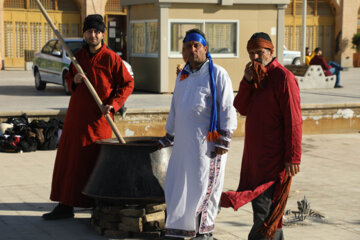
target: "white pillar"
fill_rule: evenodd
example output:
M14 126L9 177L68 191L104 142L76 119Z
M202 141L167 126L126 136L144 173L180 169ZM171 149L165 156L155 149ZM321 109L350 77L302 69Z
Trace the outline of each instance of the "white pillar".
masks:
M306 25L307 7L307 0L303 0L302 23L302 41L301 58L301 62L304 66L305 64L305 57L306 39Z
M169 10L170 4L159 4L159 59L159 66L158 64L160 76L159 81L160 81L159 88L158 92L164 93L165 92L169 92L169 82L168 75L169 77L168 68L168 46L169 42L168 37L168 28Z
M281 65L282 63L283 65L283 55L284 39L285 17L285 8L288 6L285 4L278 4L277 7L277 33L276 52L277 59Z

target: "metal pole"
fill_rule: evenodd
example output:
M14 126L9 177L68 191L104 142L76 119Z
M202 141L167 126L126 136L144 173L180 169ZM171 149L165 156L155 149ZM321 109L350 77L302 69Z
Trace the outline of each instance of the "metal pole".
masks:
M83 74L85 77L84 83L88 88L95 101L102 112L103 112L104 107L102 102L89 80L86 76L80 65L72 53L70 49L66 44L63 38L59 32L54 25L52 21L48 15L45 9L42 5L39 0L35 0L48 23L54 32L64 48L78 72ZM116 126L110 115L106 113L104 115L109 124L118 140L120 142L124 144L126 143Z
M303 0L303 6L302 4L303 9L302 14L302 41L301 58L301 62L304 66L305 62L305 58L306 38L306 25L307 7L307 0Z

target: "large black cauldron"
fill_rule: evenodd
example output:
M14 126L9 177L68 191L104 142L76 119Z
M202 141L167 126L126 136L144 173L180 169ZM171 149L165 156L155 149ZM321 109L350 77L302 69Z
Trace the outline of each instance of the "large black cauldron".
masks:
M170 147L159 149L158 144L158 138L150 137L133 137L129 138L125 138L126 144L119 143L114 139L109 139L96 142L101 145L101 148L97 163L87 184L84 190L84 194L93 198L111 203L128 203L151 202L164 202L164 196L163 185L172 148Z

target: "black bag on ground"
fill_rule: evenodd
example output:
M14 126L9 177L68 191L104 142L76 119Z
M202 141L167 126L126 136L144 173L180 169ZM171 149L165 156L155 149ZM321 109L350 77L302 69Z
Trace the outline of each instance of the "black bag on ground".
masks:
M12 134L7 137L3 136L0 136L0 151L4 152L15 153L20 152L21 148L19 145L20 140L19 137Z
M7 123L12 123L14 127L15 128L21 126L27 126L29 123L29 121L26 113L25 113L20 116L16 117L9 117L6 122Z
M56 119L51 119L47 122L46 122L42 120L33 120L29 125L34 133L36 133L37 147L38 150L52 150L56 149L57 145L57 141L58 135L59 126L62 126L62 122ZM41 129L42 131L42 136L41 133Z

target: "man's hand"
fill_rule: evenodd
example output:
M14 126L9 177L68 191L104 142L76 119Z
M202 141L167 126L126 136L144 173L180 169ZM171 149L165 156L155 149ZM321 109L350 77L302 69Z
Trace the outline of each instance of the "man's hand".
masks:
M219 147L215 147L215 153L218 155L222 155L227 153L228 151L229 150L225 149Z
M253 73L252 64L254 63L250 62L246 65L244 72L244 76L245 78L248 82L252 82L253 80Z
M111 105L105 105L103 108L103 114L105 115L106 114L110 114L110 113L113 108L113 106Z
M77 73L74 77L74 82L75 84L79 84L84 81L85 77L85 75L80 73Z
M285 163L285 167L287 172L290 176L295 176L299 171L300 173L300 165L298 164L289 163Z

